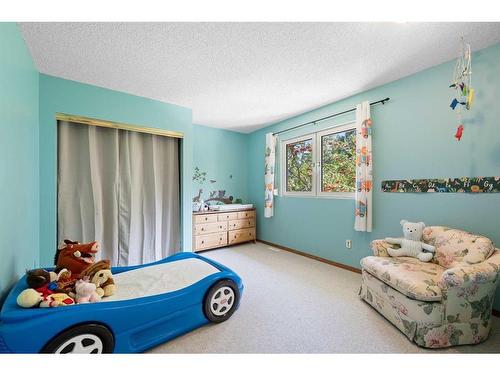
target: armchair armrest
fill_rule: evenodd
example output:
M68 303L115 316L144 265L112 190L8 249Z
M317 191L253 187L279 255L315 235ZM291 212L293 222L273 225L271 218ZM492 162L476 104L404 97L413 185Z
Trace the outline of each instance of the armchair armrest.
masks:
M446 316L444 318L447 323L468 322L482 324L485 328L489 323L497 283L500 277L500 251L497 250L487 259L483 262L472 265L463 265L451 268L445 271L442 276L440 282L442 290L445 307Z
M473 283L484 283L485 280L492 279L498 279L500 270L500 251L497 250L487 259L483 262L472 265L466 265L466 264L454 267L449 269L444 272L441 279L442 287L446 289Z
M398 245L394 245L389 243L383 239L376 239L378 240L373 240L370 245L373 252L374 256L386 257L390 257L387 251L387 248L397 248L401 247Z

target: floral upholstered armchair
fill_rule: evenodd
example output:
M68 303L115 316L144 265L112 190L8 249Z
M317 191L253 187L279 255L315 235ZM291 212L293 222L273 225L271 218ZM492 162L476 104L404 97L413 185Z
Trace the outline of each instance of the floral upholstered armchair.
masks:
M403 257L393 258L388 255L387 248L394 246L383 240L376 240L371 243L374 255L361 259L362 273L362 283L359 295L398 328L411 340L421 346L429 348L439 348L457 345L474 344L484 341L488 336L491 325L491 316L493 301L500 273L500 249L496 249L490 239L460 230L437 226L425 228L422 241L435 246L436 252L431 262L425 263L415 258Z

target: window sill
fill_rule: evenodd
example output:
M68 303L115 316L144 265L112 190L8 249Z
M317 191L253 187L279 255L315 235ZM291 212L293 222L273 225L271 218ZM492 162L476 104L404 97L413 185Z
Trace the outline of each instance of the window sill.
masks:
M299 198L320 199L342 199L340 200L350 199L354 200L355 198L355 193L347 193L329 194L325 194L315 195L286 193L287 194L282 194L278 196L281 198Z

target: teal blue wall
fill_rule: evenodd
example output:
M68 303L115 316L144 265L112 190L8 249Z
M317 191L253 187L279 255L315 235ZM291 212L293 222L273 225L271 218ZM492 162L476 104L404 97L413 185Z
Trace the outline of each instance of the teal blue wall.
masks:
M191 250L191 208L191 199L183 199L192 196L191 187L193 151L192 114L191 109L81 83L40 74L40 128L39 132L40 180L40 262L42 266L47 266L52 264L54 252L56 248L56 222L57 140L57 134L55 114L58 112L94 118L183 132L185 137L181 144L182 205L183 249Z
M0 163L0 304L7 290L27 268L32 268L38 264L39 251L38 242L38 195L39 189L38 178L38 73L35 68L32 59L16 24L10 23L0 23L0 148L1 152Z
M210 192L216 190L226 190L226 196L232 196L236 199L239 198L246 202L247 198L247 156L246 143L247 135L240 133L197 125L193 126L194 143L193 168L198 167L203 172L207 172L205 182L201 185L193 181L192 196L198 195L199 189L203 190L202 198L205 200L209 197Z
M453 137L458 122L449 105L453 94L449 86L455 62L446 63L273 125L249 135L248 180L249 198L257 207L258 238L359 268L359 259L370 254L369 244L372 239L401 235L400 219L423 221L429 225L444 225L487 235L500 247L500 194L395 194L380 192L380 181L387 179L475 176L500 176L500 44L477 52L473 57L473 84L477 93L473 110L465 116L463 141L457 142ZM277 197L275 204L275 217L268 219L263 218L264 154L266 132L283 129L352 107L364 100L375 101L386 97L392 98L388 104L371 107L374 126L373 146L374 152L374 227L372 233L360 233L353 230L354 200ZM353 120L353 114L321 124L321 127ZM500 291L497 291L495 308L500 310ZM345 249L345 239L352 239L352 249ZM307 133L311 128L301 131Z

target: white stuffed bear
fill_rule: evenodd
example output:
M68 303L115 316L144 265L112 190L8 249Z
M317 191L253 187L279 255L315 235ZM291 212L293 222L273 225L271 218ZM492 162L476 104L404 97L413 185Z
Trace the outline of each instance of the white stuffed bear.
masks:
M421 241L422 236L425 225L423 222L415 223L409 222L406 220L401 220L400 224L402 225L403 229L404 238L386 238L385 241L391 244L396 244L401 246L401 249L388 248L387 250L390 256L394 257L403 256L408 256L417 258L423 262L427 262L431 260L435 251L435 247Z

